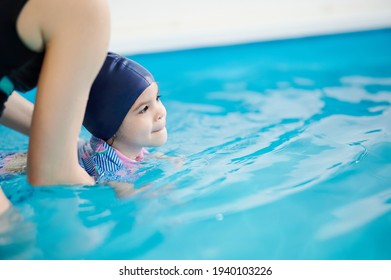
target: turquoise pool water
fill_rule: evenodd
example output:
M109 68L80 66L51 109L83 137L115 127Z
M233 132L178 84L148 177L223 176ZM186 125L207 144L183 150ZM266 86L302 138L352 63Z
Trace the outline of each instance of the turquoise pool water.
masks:
M15 210L2 217L0 255L6 259L285 259L391 259L391 29L356 33L142 55L131 57L150 69L159 83L163 101L167 107L169 142L158 150L172 156L184 158L182 165L161 160L144 162L140 168L145 174L135 182L138 188L149 185L147 189L131 197L119 199L109 186L85 187L81 186L33 188L28 185L24 175L1 175L0 184L15 204ZM2 153L27 150L27 138L1 127L0 149ZM87 138L88 134L83 130L82 137Z

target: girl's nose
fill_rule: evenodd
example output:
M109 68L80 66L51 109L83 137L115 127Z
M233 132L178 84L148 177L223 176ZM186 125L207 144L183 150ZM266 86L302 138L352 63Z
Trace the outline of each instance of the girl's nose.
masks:
M163 104L161 103L160 102L156 115L156 120L160 120L165 118L166 114L166 110Z

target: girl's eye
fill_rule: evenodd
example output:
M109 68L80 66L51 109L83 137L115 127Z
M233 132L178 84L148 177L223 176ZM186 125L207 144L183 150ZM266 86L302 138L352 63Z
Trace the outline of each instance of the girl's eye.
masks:
M159 101L160 101L161 97L161 95L157 95L156 100Z
M146 112L149 108L149 106L145 106L140 112L142 114Z

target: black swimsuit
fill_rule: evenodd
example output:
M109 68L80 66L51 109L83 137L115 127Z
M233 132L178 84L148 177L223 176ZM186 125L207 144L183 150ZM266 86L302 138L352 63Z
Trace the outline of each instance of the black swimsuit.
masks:
M4 104L13 90L25 92L34 88L37 84L44 56L44 52L37 53L27 48L23 43L17 34L16 23L19 15L27 0L0 0L0 85L0 117L4 108Z

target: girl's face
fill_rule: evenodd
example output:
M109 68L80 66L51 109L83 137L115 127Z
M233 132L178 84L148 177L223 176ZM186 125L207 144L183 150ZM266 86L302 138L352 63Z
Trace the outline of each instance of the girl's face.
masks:
M115 139L112 146L130 158L135 158L139 153L142 147L155 147L163 145L167 141L166 120L166 110L160 99L158 92L158 87L156 83L152 83L138 98L127 114L116 135Z

